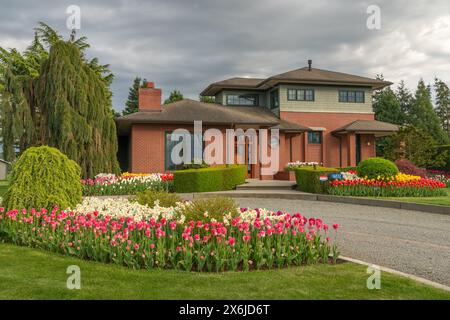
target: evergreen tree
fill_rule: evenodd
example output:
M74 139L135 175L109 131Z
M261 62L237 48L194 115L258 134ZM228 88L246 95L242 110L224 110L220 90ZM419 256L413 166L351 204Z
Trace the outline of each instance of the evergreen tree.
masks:
M404 124L405 120L405 115L402 111L398 100L394 92L388 87L384 89L377 91L373 96L373 109L375 113L375 119L381 121L387 122L395 124L400 125ZM384 156L387 148L389 147L389 137L383 137L378 139L377 138L376 148L376 152L378 156Z
M88 46L85 36L75 40L75 33L71 34L71 40L64 42L58 33L45 24L41 22L36 30L36 36L31 46L22 55L14 49L8 51L0 48L1 80L3 89L0 94L3 146L5 159L12 161L15 157L15 146L18 145L21 152L33 145L49 145L58 148L70 158L78 162L82 169L82 175L91 177L100 172L118 173L119 169L116 157L117 147L117 137L111 102L112 92L108 89L113 77L106 65L100 65L97 59L87 60L83 52Z
M450 139L447 135L443 130L441 126L440 121L433 107L431 100L430 87L425 85L424 81L421 79L419 82L411 108L409 115L409 123L416 127L421 129L429 133L435 140L439 144L444 144L448 143Z
M400 159L408 159L416 165L420 167L441 167L446 164L447 155L447 151L441 152L438 149L435 139L425 130L409 125L402 128L395 134L387 138L386 141L384 157L393 161Z
M397 100L399 103L402 114L404 114L405 120L407 123L410 112L413 100L413 96L409 90L406 86L404 81L402 80L401 80L395 94L396 94Z
M138 111L138 105L139 89L144 87L145 86L147 81L145 79L141 84L141 79L140 77L136 77L133 81L133 85L131 86L129 90L128 99L126 103L126 108L122 111L122 115L125 115L133 113Z
M373 109L375 113L376 120L383 121L391 123L400 125L405 122L405 114L402 112L399 101L398 102L397 97L393 91L389 87L375 93L373 97Z
M167 104L182 100L183 100L183 95L180 91L176 90L173 90L170 94L169 98L164 101L164 104Z
M199 98L200 102L209 103L215 103L215 97L211 96L200 96Z
M450 135L450 92L449 88L446 83L436 78L435 79L436 104L436 112L440 120L441 126L449 137Z

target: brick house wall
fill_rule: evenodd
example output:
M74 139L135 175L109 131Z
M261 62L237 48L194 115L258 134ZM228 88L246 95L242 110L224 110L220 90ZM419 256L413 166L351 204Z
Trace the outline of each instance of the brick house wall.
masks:
M370 113L347 113L307 112L291 112L281 111L279 116L283 119L310 127L321 127L326 129L322 134L322 145L308 144L307 138L307 134L294 138L292 143L293 155L293 161L310 161L323 162L324 166L351 166L355 165L356 159L356 143L354 138L347 139L345 135L341 137L342 141L341 150L340 152L340 138L331 134L332 131L341 127L355 120L374 120L374 114ZM361 159L375 156L375 137L372 135L361 135ZM348 146L350 143L352 154L351 159L348 159Z

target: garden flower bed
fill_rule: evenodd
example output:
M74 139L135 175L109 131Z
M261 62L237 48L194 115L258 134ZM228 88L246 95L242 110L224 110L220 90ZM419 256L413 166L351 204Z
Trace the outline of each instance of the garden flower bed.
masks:
M297 161L293 162L288 162L285 167L286 172L287 171L291 171L301 167L310 167L317 166L320 164L317 162L308 162Z
M445 171L439 170L427 170L427 176L431 179L439 181L443 183L448 187L450 187L450 173Z
M150 174L141 174L125 173L119 177L113 174L99 174L93 179L82 179L83 193L84 196L120 195L133 195L140 191L144 191L149 189L158 190L172 191L173 187L173 174L167 174L156 173Z
M307 218L298 213L274 212L263 209L241 208L224 217L223 221L208 220L200 221L187 221L177 213L177 208L162 208L157 205L153 208L132 204L119 203L117 209L122 208L123 212L110 210L113 204L105 201L96 204L85 202L73 210L43 209L0 211L0 234L4 239L18 245L33 247L90 260L123 265L134 268L170 268L191 271L215 271L260 269L317 263L328 263L330 254L335 263L339 253L334 241L330 241L331 233L335 238L338 225L333 225L334 233L321 219ZM189 205L181 202L178 206Z
M445 183L438 181L438 180L400 173L393 177L382 179L379 177L375 179L359 178L354 171L343 174L343 180L333 180L329 182L329 186L326 189L328 193L333 195L352 196L385 197L429 197L446 195L444 188L446 187Z

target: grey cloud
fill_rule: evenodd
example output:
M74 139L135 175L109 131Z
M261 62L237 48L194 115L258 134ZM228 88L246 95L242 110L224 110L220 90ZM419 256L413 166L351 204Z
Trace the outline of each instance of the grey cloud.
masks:
M371 31L366 28L366 7L374 2L353 0L333 1L319 0L311 1L289 0L226 0L104 1L9 1L1 0L0 25L0 44L23 46L24 40L31 40L33 28L39 20L45 21L67 35L65 27L66 7L71 4L80 5L82 12L82 29L79 33L87 36L92 46L87 53L91 56L97 56L102 63L109 63L116 78L112 86L114 107L122 110L132 79L137 75L155 81L167 95L173 89L179 89L188 97L197 98L199 92L211 82L234 76L267 76L304 66L310 57L316 67L370 76L383 73L386 79L397 81L404 78L410 87L414 87L419 76L431 81L436 74L449 82L450 78L448 56L450 49L439 43L441 38L450 32L449 1L434 1L432 6L422 1L377 1L382 13L382 30ZM440 25L434 22L443 20ZM444 28L447 21L449 28Z

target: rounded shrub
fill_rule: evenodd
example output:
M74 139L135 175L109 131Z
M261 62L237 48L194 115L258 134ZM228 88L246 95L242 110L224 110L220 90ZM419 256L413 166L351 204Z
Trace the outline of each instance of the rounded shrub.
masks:
M81 170L78 164L56 149L48 146L41 146L37 147L31 147L24 151L13 167L10 179L10 185L4 196L3 204L7 209L38 208L52 209L55 205L62 209L76 206L82 199L82 187L80 178Z
M210 221L213 219L217 221L222 221L225 216L230 215L234 218L238 213L238 207L234 200L230 198L224 197L217 197L213 198L198 198L186 204L178 213L185 216L186 221Z
M399 173L397 166L391 161L383 158L375 157L373 158L369 158L360 162L357 167L357 173L359 177L370 179L375 179L380 180L392 177Z

